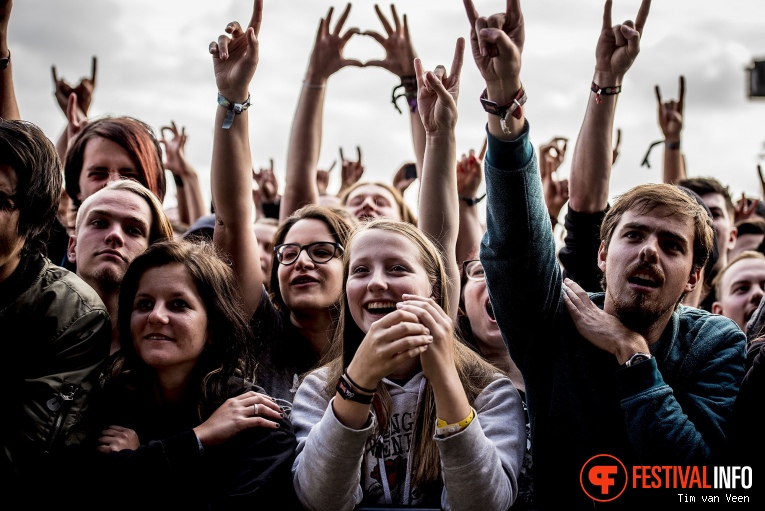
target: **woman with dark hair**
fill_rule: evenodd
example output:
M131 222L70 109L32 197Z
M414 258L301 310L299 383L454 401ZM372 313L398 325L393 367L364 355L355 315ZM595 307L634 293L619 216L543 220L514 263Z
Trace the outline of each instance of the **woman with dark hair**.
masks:
M316 365L327 352L332 337L342 278L342 254L351 225L343 216L328 208L310 205L298 210L279 227L274 240L274 259L270 279L271 299L265 290L257 239L253 230L252 165L249 143L247 102L250 83L257 66L258 52L257 30L260 26L262 3L257 1L250 25L244 30L237 21L229 24L224 35L210 45L219 97L219 106L216 115L211 173L212 195L216 213L214 241L230 259L260 347L258 377L266 390L288 413L295 392L298 376Z
M288 502L291 491L289 472L295 449L295 434L280 408L249 380L255 369L254 346L231 270L209 244L193 244L180 240L155 243L131 263L120 288L119 321L121 348L108 371L95 409L99 424L105 425L97 440L97 450L104 455L95 463L103 477L98 486L105 496L111 494L110 506L130 508L140 503L164 504L179 509L229 509L234 505L251 506L276 494Z

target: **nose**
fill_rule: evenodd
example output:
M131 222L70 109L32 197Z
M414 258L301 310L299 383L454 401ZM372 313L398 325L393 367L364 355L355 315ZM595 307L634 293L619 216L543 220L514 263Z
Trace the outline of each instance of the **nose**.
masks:
M124 179L123 178L118 171L114 170L115 171L110 171L109 174L108 180L109 182L118 181L122 179Z
M765 294L765 289L763 289L763 284L753 286L752 291L750 298L751 303L759 304Z
M168 322L168 318L167 311L163 304L156 302L154 306L149 314L148 319L150 323L159 324L165 324Z
M295 266L301 268L310 267L314 267L314 262L309 256L307 250L301 250L295 263Z
M105 242L113 246L124 246L124 233L120 225L116 224L112 224L109 230L106 235Z
M658 249L657 245L658 241L655 237L649 235L646 239L640 250L640 260L644 262L655 263L658 259Z
M387 281L382 270L373 270L370 275L370 278L368 282L368 291L383 291L387 289Z

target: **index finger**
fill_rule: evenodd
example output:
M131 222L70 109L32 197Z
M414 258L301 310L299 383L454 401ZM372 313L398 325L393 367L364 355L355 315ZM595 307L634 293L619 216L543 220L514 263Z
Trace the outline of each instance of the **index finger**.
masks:
M357 145L357 152L358 158L357 162L360 163L362 159L360 146Z
M471 32L475 29L475 24L476 20L479 16L471 0L463 0L466 11L471 28Z
M679 98L677 103L678 105L678 110L681 114L683 111L684 102L685 86L685 80L683 75L680 75L679 80Z
M339 151L341 162L345 162L347 160L345 160L342 148L341 146L339 149Z
M449 76L449 80L459 79L459 78L463 64L463 59L465 44L464 38L460 37L457 41L453 60Z
M262 20L263 0L254 0L253 13L250 22L248 26L253 28L256 37L258 36Z
M56 67L57 66L53 65L51 67L53 79L55 84L58 84L58 80Z
M612 0L606 0L604 7L603 21L602 30L610 30L612 26L611 16L612 4Z
M274 170L274 159L272 158L270 158L270 170L273 174Z
M511 19L512 14L520 14L521 12L520 0L507 0L506 5L506 19Z
M660 91L660 89L658 85L656 85L655 88L655 94L660 107L662 103L662 101Z
M648 16L650 8L651 0L643 0L640 7L638 14L635 20L635 29L642 35L643 28ZM607 1L610 3L610 0Z
M93 55L92 60L91 73L91 77L90 79L92 84L95 85L96 77L97 61L97 57Z
M392 27L388 21L385 17L380 8L379 5L375 4L375 9L376 13L382 24L384 29L389 37L393 31ZM395 9L393 12L395 13Z
M337 36L339 35L345 22L348 18L351 6L349 2L345 9L341 14L336 24L335 29L333 33Z

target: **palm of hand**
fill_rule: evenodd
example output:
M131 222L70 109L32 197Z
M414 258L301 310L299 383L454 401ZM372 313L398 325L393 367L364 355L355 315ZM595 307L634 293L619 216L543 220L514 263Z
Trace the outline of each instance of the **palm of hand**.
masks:
M254 48L250 48L248 44L248 36L246 32L244 35L232 39L228 46L228 58L224 60L220 58L214 58L214 72L217 86L219 90L224 90L235 88L243 82L249 83L253 76L258 62L258 44L256 39ZM231 101L240 102L244 102L247 98L226 98ZM254 55L249 54L254 51Z
M608 73L616 75L624 75L631 66L637 55L631 55L627 43L622 46L617 46L614 30L620 30L619 26L611 28L603 29L596 47L596 69ZM603 85L614 85L612 84L600 84Z
M427 132L436 132L445 129L450 129L456 125L457 117L457 110L456 101L459 91L459 80L450 78L444 81L444 85L449 93L451 98L447 101L439 100L437 93L433 90L429 90L428 86L423 86L418 94L418 106L424 127Z
M344 47L347 41L343 37L333 34L325 34L317 42L311 57L311 69L321 70L326 77L330 76L347 65L349 65L343 54Z
M381 66L400 77L409 76L413 74L413 70L412 63L417 56L412 47L411 42L404 37L394 33L381 44L386 51L386 57L382 62Z

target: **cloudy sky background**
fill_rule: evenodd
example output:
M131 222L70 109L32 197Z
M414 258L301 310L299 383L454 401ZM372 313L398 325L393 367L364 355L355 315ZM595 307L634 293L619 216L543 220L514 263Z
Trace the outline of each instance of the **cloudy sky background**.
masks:
M173 120L188 130L187 156L200 173L207 200L216 91L208 47L230 20L249 21L252 0L128 0L15 0L9 31L9 45L13 53L15 81L22 117L39 125L54 140L66 124L54 98L50 66L56 64L59 74L73 84L90 72L91 55L98 56L98 75L91 115L129 115L142 119L157 129ZM612 197L639 183L661 180L661 147L653 150L650 169L640 165L649 143L660 139L653 85L660 85L664 99L677 98L678 75L686 75L684 147L690 176L713 176L730 185L734 194L760 195L756 166L765 151L765 100L747 99L747 68L754 59L765 58L765 3L760 0L654 0L642 39L640 56L626 77L615 124L622 129L621 154L612 172ZM530 97L525 109L535 147L555 136L568 136L571 154L587 101L594 64L594 49L601 25L603 3L599 0L527 0L522 4L526 25L522 79ZM259 66L252 84L251 139L254 166L265 166L272 157L282 183L291 121L318 23L332 4L340 11L346 5L323 0L265 0ZM398 79L382 68L348 68L336 73L329 81L324 116L324 134L320 166L326 168L337 158L339 146L351 155L359 144L366 168L365 179L389 180L402 163L414 159L407 117L393 109L389 96ZM396 3L399 14L407 13L415 48L426 69L451 62L456 38L470 34L461 0L409 0ZM470 54L465 52L457 132L459 151L480 146L486 117L478 100L484 85ZM383 31L371 1L355 1L346 26ZM346 45L346 57L364 61L383 58L384 50L369 37L355 37ZM614 0L613 23L635 18L640 0ZM473 0L482 16L505 10L502 0ZM569 172L570 153L559 173L565 178ZM337 166L329 190L339 187ZM390 4L379 4L387 14ZM411 189L406 198L415 202Z

